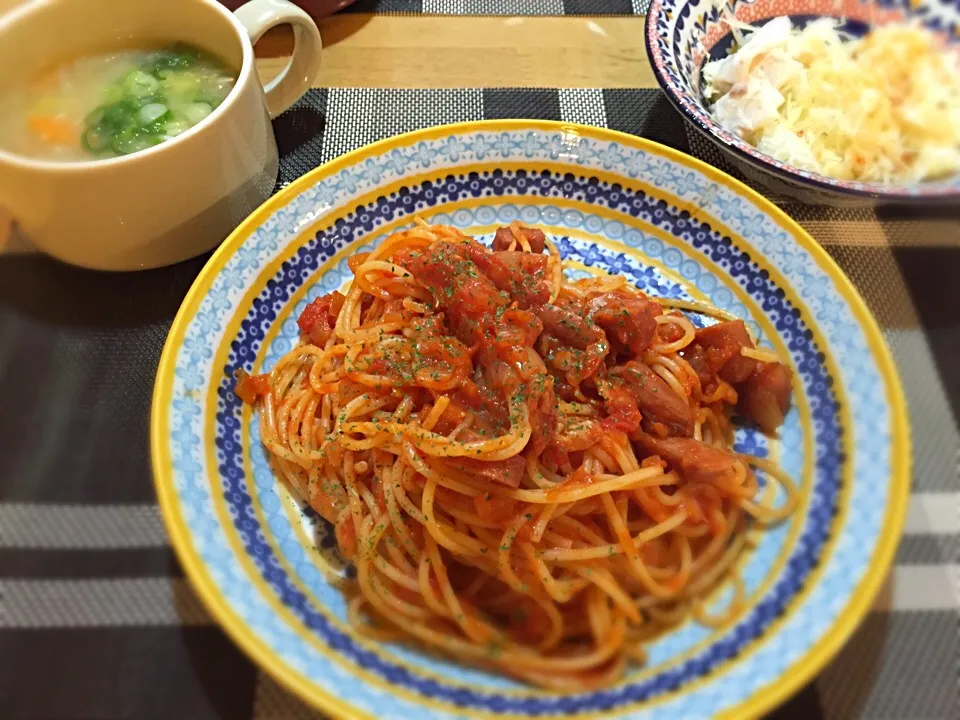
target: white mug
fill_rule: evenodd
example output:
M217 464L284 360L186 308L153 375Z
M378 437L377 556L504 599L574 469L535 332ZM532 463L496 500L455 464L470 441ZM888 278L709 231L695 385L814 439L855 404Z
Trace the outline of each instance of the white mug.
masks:
M150 149L115 158L74 162L36 160L0 150L0 204L9 210L25 235L40 249L68 263L96 269L127 270L165 266L213 249L272 192L278 174L278 153L270 119L285 110L308 90L319 69L322 45L316 25L307 14L287 0L253 0L232 13L213 0L31 0L0 16L0 90L60 61L113 46L129 46L133 43L184 42L211 52L239 71L234 88L220 106L195 127ZM264 88L258 78L252 46L268 29L290 23L295 31L296 47L286 70Z

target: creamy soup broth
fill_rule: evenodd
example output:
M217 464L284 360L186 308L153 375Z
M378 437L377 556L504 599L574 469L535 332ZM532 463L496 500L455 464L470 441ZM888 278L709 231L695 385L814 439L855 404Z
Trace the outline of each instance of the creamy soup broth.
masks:
M236 74L216 57L191 46L179 44L153 49L128 49L82 57L46 70L0 94L0 149L39 160L64 161L87 161L119 156L140 151L174 138L200 122L224 101L234 86Z

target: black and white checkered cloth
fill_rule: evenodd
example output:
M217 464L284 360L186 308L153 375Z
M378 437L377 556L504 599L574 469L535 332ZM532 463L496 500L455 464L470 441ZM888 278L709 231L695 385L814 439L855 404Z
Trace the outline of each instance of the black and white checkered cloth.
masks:
M0 640L0 720L143 720L281 720L319 717L254 667L212 622L191 591L168 544L155 501L148 459L149 402L158 358L171 320L205 257L161 270L132 274L104 274L74 269L38 255L0 255ZM906 531L892 577L873 613L825 673L770 717L801 720L943 720L960 718L957 554L960 531L960 481L958 475L960 388L960 223L955 212L842 211L789 205L784 207L813 233L854 280L881 324L898 363L908 399L914 432L914 484ZM439 123L487 118L544 118L583 122L641 135L723 164L698 138L692 145L681 119L658 90L406 90L336 89L313 91L274 123L282 153L281 184L342 153L386 136Z
M594 16L645 15L651 0L359 0L343 12L386 14L469 15L481 16L536 16L589 15Z

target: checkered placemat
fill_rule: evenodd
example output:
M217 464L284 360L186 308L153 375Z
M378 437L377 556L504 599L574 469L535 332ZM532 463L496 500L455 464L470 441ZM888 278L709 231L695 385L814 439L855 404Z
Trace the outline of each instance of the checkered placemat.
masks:
M589 15L593 16L646 15L651 0L359 0L342 12L386 14L469 15L482 16L536 16Z
M149 404L156 365L169 324L204 258L164 269L134 274L95 273L72 268L37 255L0 256L0 424L0 719L282 720L319 717L257 670L212 622L191 591L165 537L150 478L148 443ZM957 554L960 543L960 436L956 421L960 407L960 223L955 211L834 210L785 204L785 208L820 241L853 279L880 322L899 365L911 413L914 441L914 491L894 573L872 614L825 673L770 717L797 719L943 720L960 717ZM600 125L651 138L722 165L722 160L686 132L685 124L658 90L407 90L335 89L313 91L274 123L282 154L281 185L345 151L394 134L444 122L505 117L562 119Z

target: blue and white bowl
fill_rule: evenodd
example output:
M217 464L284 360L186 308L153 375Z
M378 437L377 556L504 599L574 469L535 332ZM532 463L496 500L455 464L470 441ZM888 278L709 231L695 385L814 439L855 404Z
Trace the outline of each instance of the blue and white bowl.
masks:
M238 644L286 687L333 716L385 720L567 717L625 719L750 717L762 714L807 682L837 651L869 607L894 555L905 511L909 482L909 439L903 398L890 355L868 310L842 272L810 237L769 201L708 165L647 140L594 128L538 121L488 121L428 129L383 141L339 158L291 184L247 219L203 269L174 322L158 370L150 429L156 486L170 537L200 598ZM347 259L413 222L415 214L489 240L496 227L517 219L542 227L572 265L572 273L619 273L651 294L704 300L744 318L766 346L788 361L796 374L795 403L776 442L742 429L736 439L742 451L769 455L790 473L799 487L798 510L785 524L757 535L756 546L741 560L748 605L725 625L712 629L688 622L648 644L648 664L633 668L611 689L565 694L546 692L407 646L369 641L349 627L343 595L323 571L332 541L327 527L297 505L275 480L259 440L257 418L232 393L234 372L267 369L300 339L295 319L307 303L351 280Z
M675 107L751 181L775 194L791 197L807 203L849 206L895 203L960 203L960 175L940 181L902 185L888 185L839 180L790 166L763 153L718 123L704 105L700 70L705 63L723 58L731 46L732 36L724 18L731 14L741 21L758 27L774 17L789 16L797 23L803 24L819 17L833 17L845 20L843 29L860 37L872 27L893 22L916 21L942 36L945 42L955 47L960 37L960 3L956 0L652 0L647 17L645 35L648 55L657 80Z

